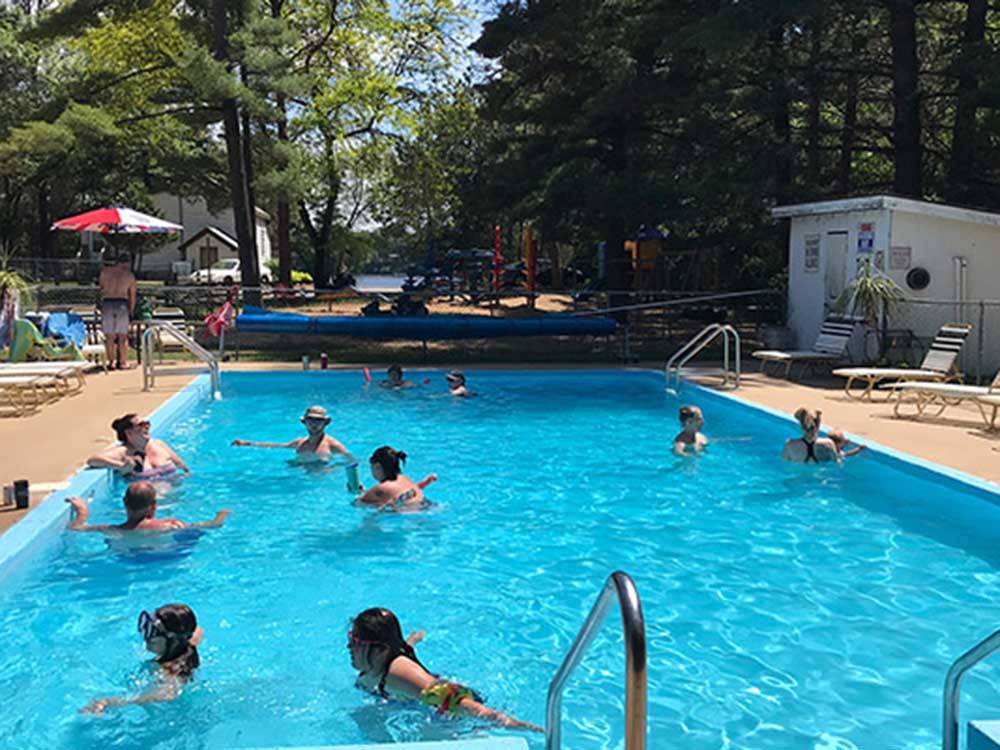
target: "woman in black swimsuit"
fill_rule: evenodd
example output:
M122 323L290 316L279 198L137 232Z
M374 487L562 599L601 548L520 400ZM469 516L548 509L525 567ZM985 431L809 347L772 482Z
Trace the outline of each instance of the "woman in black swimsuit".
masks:
M818 436L821 422L821 411L811 412L803 407L797 410L794 415L802 430L802 437L787 440L784 445L783 456L785 460L797 463L816 463L832 461L840 462L839 454L835 443L828 438Z

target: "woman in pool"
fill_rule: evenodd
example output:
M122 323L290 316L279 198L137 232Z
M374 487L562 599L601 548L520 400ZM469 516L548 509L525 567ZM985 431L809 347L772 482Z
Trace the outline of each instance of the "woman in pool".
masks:
M463 372L457 369L453 369L445 375L451 397L473 397L475 394L467 388L465 376Z
M164 442L150 437L150 421L139 418L136 414L126 414L112 422L112 427L120 443L88 458L87 465L92 468L111 468L120 474L133 479L169 479L176 475L178 470L190 474L189 466Z
M412 699L434 708L442 715L469 715L489 720L509 728L543 732L542 728L517 719L485 706L474 691L457 683L447 681L428 671L418 659L413 647L423 636L422 632L414 634L404 641L399 620L391 611L381 608L371 608L360 613L353 621L348 634L348 645L352 666L359 671L357 682L359 686L384 698Z
M67 528L72 531L87 532L101 532L112 535L118 535L129 532L157 533L186 529L214 528L221 527L231 511L223 510L218 512L213 520L204 522L188 523L175 518L156 518L157 496L155 486L146 480L130 484L123 499L127 515L125 523L112 525L87 525L89 514L89 507L84 499L77 497L66 497L66 502L70 504L74 512L74 516Z
M86 713L101 714L108 707L171 701L180 695L183 687L192 677L200 662L197 647L203 638L203 633L191 608L183 604L169 604L156 609L154 613L141 612L138 619L138 630L145 642L146 649L156 655L156 661L159 666L157 687L134 697L113 697L95 700L81 710Z
M802 430L802 437L785 441L783 452L783 459L798 463L816 463L834 461L840 463L840 456L836 444L829 438L822 438L818 437L821 421L821 411L811 412L803 407L797 410L794 415Z
M299 461L328 461L334 454L343 455L350 463L354 460L347 448L334 438L324 433L331 420L323 406L310 406L300 420L306 428L308 435L304 438L298 438L286 443L261 442L236 439L232 441L232 446L244 446L268 448L294 448Z
M406 459L406 453L384 445L376 450L370 458L371 473L378 483L358 498L358 502L380 508L390 508L395 507L406 508L421 507L426 503L422 488L437 478L432 475L418 483L401 473L401 465Z
M387 379L379 382L380 387L390 389L401 389L415 387L417 384L411 381L405 380L402 368L397 364L392 364L387 369Z

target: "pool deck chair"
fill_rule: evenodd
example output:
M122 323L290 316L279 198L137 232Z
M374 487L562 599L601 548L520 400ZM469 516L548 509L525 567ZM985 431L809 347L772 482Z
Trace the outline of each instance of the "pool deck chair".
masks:
M949 406L967 402L971 402L977 406L988 430L996 427L997 408L1000 397L1000 370L988 386L979 386L937 382L907 382L897 383L892 386L897 395L893 413L899 417L910 416L900 412L904 404L912 404L916 410L913 416L922 417L930 408L938 407L933 416L939 416ZM987 414L987 410L991 406L993 410L992 419Z
M34 412L42 405L47 402L56 400L64 394L63 386L58 379L52 376L0 374L0 392L6 399L10 408L18 416Z
M80 361L46 362L0 363L0 377L40 377L52 379L63 396L80 390L86 385L84 372L89 368L94 367L93 363L84 360Z
M771 350L758 350L751 353L753 357L761 360L760 372L764 374L767 363L774 362L785 365L784 377L789 377L792 365L796 363L802 364L804 369L822 363L835 363L845 357L848 343L859 319L853 318L831 317L825 320L812 350L793 350L789 351Z
M898 383L909 381L961 382L962 377L956 366L958 356L973 326L969 324L959 323L947 323L941 327L931 344L919 368L915 369L899 368L843 368L834 370L833 375L847 379L844 390L848 398L871 401L874 388L882 381L889 380ZM863 381L865 388L858 396L852 391L852 387L857 379ZM893 396L891 390L887 396L887 400Z

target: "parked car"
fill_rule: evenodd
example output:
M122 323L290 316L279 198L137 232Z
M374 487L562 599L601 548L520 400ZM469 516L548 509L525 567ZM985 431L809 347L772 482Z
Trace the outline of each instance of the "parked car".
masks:
M240 279L240 260L235 258L218 260L208 268L201 269L191 274L188 278L188 282L194 284L221 284L228 285L232 284Z

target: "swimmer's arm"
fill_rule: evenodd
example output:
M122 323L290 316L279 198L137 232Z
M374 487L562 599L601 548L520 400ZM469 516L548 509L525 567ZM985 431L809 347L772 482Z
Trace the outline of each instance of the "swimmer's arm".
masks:
M352 461L354 460L353 456L347 448L340 442L334 438L326 436L327 443L332 453L340 454Z
M174 678L166 680L156 688L152 690L134 697L112 697L91 701L88 705L81 709L81 713L102 714L106 708L122 706L132 704L145 704L159 702L167 702L175 700L181 693L182 682Z
M108 525L86 525L89 515L89 507L84 499L77 497L69 497L64 500L71 505L72 509L73 517L66 529L81 532L105 532L115 530L116 527Z
M231 444L233 446L243 447L241 446L264 448L297 448L301 440L297 439L286 443L276 443L252 441L238 439L234 439Z
M851 457L857 455L865 450L868 446L860 445L856 447L845 451L841 451L840 454L843 458Z
M382 505L391 502L392 498L387 492L377 485L367 491L358 498L358 502L374 505Z
M192 528L196 529L201 528L217 528L222 526L226 518L231 514L232 510L224 510L218 511L214 518L210 521L201 522L186 524L185 528Z
M88 458L86 463L89 468L108 468L123 472L127 472L134 469L134 462L128 458L121 446L115 446L92 456Z
M186 473L191 473L191 471L187 464L182 460L170 446L165 443L163 443L165 449L170 458L176 466Z
M406 638L406 642L411 648L417 645L424 639L426 632L424 629L421 629L412 633Z
M685 443L678 438L673 441L673 451L677 456L682 456L686 455L685 447Z
M520 720L488 707L472 698L462 698L458 704L457 709L463 713L492 721L502 726L513 729L523 729L540 733L545 732L543 728L534 724Z

